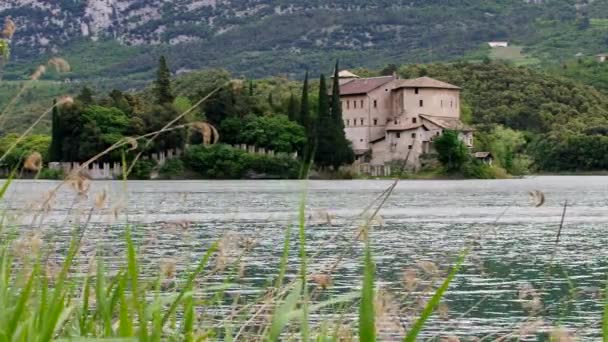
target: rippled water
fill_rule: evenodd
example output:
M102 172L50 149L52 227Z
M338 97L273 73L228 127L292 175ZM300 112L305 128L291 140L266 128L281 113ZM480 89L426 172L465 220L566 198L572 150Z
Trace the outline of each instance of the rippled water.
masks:
M449 309L447 317L434 317L425 332L426 337L451 335L496 337L516 331L536 318L524 308L526 300L519 297L522 288L530 287L547 290L538 316L543 318L540 330L559 325L568 328L587 341L599 338L602 307L601 291L608 276L607 268L608 177L538 177L518 180L466 181L401 181L380 212L382 223L371 232L379 286L391 293L395 301L404 296L403 271L421 261L433 261L445 273L467 243L479 242L450 288L446 298ZM211 242L223 236L238 236L240 243L255 241L255 247L243 260L244 280L230 291L254 294L263 292L261 286L277 272L285 228L295 222L304 184L296 181L219 181L129 182L126 190L121 182L95 182L86 200L79 201L73 191L66 189L59 193L54 205L41 223L28 206L39 201L58 183L41 181L19 181L12 186L5 204L18 222L43 229L48 239L64 247L73 225L90 217L81 258L86 258L93 248L103 249L111 266L123 264L123 232L126 221L134 225L149 271L157 270L159 260L170 258L178 260L178 270L189 268L204 252ZM337 266L328 295L356 290L361 284L361 243L352 243L361 221L358 215L392 183L388 181L310 181L307 185L307 213L311 223L306 233L313 271L322 271L332 266L340 254L346 256ZM107 188L110 200L105 209L89 212L96 193ZM546 194L546 202L540 209L532 206L528 191L539 190ZM554 246L565 200L569 203L558 247ZM290 255L290 276L294 276L298 266L297 250ZM175 222L189 222L188 229L175 228ZM222 283L222 277L218 275L210 282ZM407 325L406 314L396 320ZM576 297L569 302L566 296L574 291ZM547 272L551 257L555 266ZM315 319L327 319L327 313Z

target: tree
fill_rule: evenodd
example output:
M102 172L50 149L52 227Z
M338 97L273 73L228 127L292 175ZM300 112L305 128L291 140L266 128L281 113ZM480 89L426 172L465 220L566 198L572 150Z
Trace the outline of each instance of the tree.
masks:
M469 155L468 150L462 141L459 140L458 136L458 132L450 130L446 130L440 137L436 139L434 144L437 151L439 160L446 168L447 172L459 172L469 159Z
M332 166L336 169L345 164L350 164L354 162L355 158L350 142L345 135L345 129L343 120L342 105L340 97L339 68L339 61L337 60L335 65L334 72L331 103L331 117L334 123L333 125L334 133L334 144L335 148L334 159Z
M50 149L49 154L50 161L62 161L62 151L63 137L61 125L59 109L57 105L57 101L55 100L53 105L52 116L52 133L51 137L52 137Z
M307 140L306 134L304 128L289 119L284 115L262 116L249 115L244 119L237 120L243 123L241 127L231 127L234 131L238 130L238 136L236 140L241 143L267 148L277 152L285 152L289 153L302 150ZM226 126L236 126L236 120L228 119L223 122L221 127L224 132L231 128Z
M320 79L317 121L317 132L315 156L315 163L321 167L328 167L334 164L336 148L336 135L337 131L334 127L334 120L332 120L329 104L329 99L327 91L325 76L321 74Z
M298 106L297 101L293 93L290 96L288 103L287 110L289 119L296 122L299 122L298 117L299 119L298 112Z
M169 103L173 103L174 99L174 95L172 94L171 83L171 74L166 60L164 56L160 56L157 74L157 78L155 82L155 87L154 89L156 97L156 103L161 105Z
M304 81L303 86L299 118L298 122L306 129L307 134L311 133L310 132L310 114L309 105L308 92L309 88L308 79L308 72L306 72Z
M78 96L77 94L76 100L80 101L83 104L87 105L95 103L93 98L94 94L92 90L89 87L85 86L81 89L81 91Z

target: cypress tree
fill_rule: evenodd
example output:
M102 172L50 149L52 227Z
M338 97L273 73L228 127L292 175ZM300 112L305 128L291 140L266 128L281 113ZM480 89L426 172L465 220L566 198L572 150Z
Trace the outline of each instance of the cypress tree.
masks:
M334 72L332 91L331 108L331 116L333 121L335 153L332 164L335 170L341 165L353 163L355 156L350 144L345 135L345 129L343 120L342 105L340 98L339 67L339 61L336 60Z
M307 141L303 153L303 166L300 178L306 178L308 175L308 171L312 163L314 155L316 138L313 132L312 125L310 118L310 113L308 95L308 72L306 72L304 81L302 94L300 111L299 122L305 129L307 137Z
M52 137L50 149L49 153L51 161L62 161L62 147L63 139L62 135L60 117L59 110L57 106L57 102L55 99L53 103L52 118Z
M249 85L249 96L254 96L254 85L252 80L250 80Z
M302 96L301 100L300 113L298 120L299 124L303 126L308 134L310 133L310 118L308 94L308 87L309 89L308 80L308 72L306 72L304 81L303 86Z
M298 121L298 110L297 101L293 93L290 96L287 109L288 116L290 120L294 121Z
M274 109L274 102L273 97L271 92L270 94L269 92L268 103L272 110L273 107Z
M161 104L173 103L174 99L171 88L171 74L165 56L160 56L159 63L157 73L157 79L155 83L155 91L157 103L163 105Z
M330 109L325 76L322 74L320 77L320 84L318 102L317 131L315 157L315 163L321 167L327 167L333 164L335 149L335 134L334 121L332 118Z

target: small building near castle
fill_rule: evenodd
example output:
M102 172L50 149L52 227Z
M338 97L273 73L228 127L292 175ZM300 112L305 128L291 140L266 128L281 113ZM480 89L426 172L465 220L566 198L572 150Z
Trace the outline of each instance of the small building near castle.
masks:
M341 86L340 90L346 136L351 142L358 162L374 165L384 165L400 161L407 168L417 170L421 164L420 160L422 155L434 152L433 141L446 130L454 130L459 132L459 137L469 149L473 147L473 130L462 123L460 119L461 108L460 99L460 87L427 77L412 79L399 79L396 75L370 78L361 78L349 72L343 71L339 73Z

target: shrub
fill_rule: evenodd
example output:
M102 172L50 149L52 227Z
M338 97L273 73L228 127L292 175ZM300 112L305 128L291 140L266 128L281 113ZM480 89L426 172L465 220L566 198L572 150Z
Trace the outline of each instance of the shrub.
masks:
M41 170L39 175L38 176L39 179L57 180L65 178L64 177L64 175L63 170L52 169L48 168L45 168Z
M185 170L184 162L180 159L171 159L166 161L166 163L160 168L159 172L163 178L170 178L168 179L179 177L183 175Z
M275 178L296 178L299 172L300 166L299 162L288 157L275 157L250 154L244 151L236 149L226 145L219 144L211 146L194 146L187 150L184 156L184 160L185 166L201 175L203 178L218 179L240 179L248 177L252 173L261 174Z
M134 166L128 178L131 179L142 180L146 180L150 179L151 174L154 169L157 165L155 161L151 160L139 160Z

